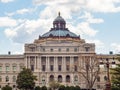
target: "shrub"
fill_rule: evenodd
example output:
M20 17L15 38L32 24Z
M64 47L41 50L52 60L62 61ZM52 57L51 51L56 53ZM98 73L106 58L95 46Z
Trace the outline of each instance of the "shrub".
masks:
M46 86L42 86L41 89L43 90L47 90L47 87Z
M59 90L65 90L65 86L64 85L60 85L62 86L59 86Z
M71 87L67 86L66 85L65 90L70 90L70 88Z
M81 90L81 89L78 85L77 87L76 85L75 90Z
M70 90L75 90L75 87L74 86L70 86Z
M11 87L7 85L4 87L2 87L2 90L12 90L12 87Z
M35 89L36 90L41 90L40 86L36 86Z

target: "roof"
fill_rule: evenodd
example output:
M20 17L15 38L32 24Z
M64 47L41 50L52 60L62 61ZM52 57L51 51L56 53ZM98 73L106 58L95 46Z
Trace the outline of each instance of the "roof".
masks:
M64 37L68 36L73 37L79 37L77 35L73 33L68 30L63 30L59 29L61 30L52 30L42 35L42 37L47 37L51 36L55 37L53 36L58 37Z
M51 30L41 36L41 37L45 38L54 37L68 37L75 38L79 38L79 36L74 33L70 32L66 27L66 23L64 19L60 16L60 12L57 17L53 22L53 28L51 28Z

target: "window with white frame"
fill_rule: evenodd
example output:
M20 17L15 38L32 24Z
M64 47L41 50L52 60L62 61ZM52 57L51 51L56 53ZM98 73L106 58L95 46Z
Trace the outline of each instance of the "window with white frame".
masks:
M13 76L13 82L16 82L16 76Z
M6 71L10 71L10 67L8 66L6 66Z
M16 71L16 66L13 66L13 71Z

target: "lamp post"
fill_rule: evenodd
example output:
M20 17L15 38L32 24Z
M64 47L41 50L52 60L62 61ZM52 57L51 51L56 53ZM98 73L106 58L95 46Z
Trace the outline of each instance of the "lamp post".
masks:
M106 59L107 63L106 61L107 73L107 78L108 76L106 86L105 90L111 90L111 86L109 73L109 64L110 64L108 60L108 58Z

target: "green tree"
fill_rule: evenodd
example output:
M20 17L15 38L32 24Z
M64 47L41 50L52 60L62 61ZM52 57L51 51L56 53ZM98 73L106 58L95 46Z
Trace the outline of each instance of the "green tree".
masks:
M70 90L70 88L71 87L67 86L66 85L65 90Z
M40 86L36 86L35 89L36 90L41 90Z
M65 86L64 85L60 85L59 88L59 90L65 90Z
M6 87L2 87L2 90L13 90L11 89L13 88L8 85L4 86Z
M75 90L75 87L74 86L70 86L70 90Z
M16 82L17 83L17 87L20 89L25 90L33 90L33 89L35 85L35 81L36 79L37 81L36 76L35 77L30 69L23 68L23 70L18 74Z
M111 68L112 80L112 90L120 90L120 54L117 59L119 63L115 65L117 66L116 67L112 69Z
M76 85L75 90L81 90L81 89L78 85L77 87Z
M47 87L46 86L42 86L41 89L42 90L47 90Z
M59 83L55 81L51 81L49 85L50 85L50 89L51 88L54 90L59 88L60 84Z

